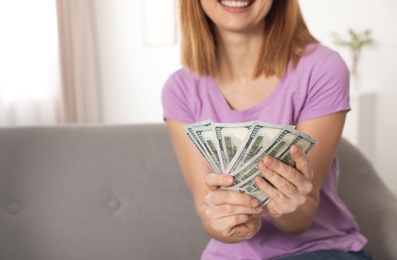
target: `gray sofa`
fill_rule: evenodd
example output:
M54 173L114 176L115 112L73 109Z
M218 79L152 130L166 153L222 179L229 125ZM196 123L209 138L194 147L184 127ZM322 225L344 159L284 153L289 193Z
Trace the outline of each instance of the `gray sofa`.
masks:
M165 126L161 124L141 125L26 127L0 129L0 260L108 260L173 259L198 259L208 239L195 212L192 199L179 170ZM352 146L343 139L338 152L342 168L340 191L341 195L356 216L364 234L369 238L368 248L378 260L397 259L397 222L397 200L378 177L368 161Z

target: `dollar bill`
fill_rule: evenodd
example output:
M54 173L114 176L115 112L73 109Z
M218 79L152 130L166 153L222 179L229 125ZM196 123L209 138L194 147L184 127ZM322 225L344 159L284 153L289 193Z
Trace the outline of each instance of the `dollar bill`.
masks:
M251 178L256 174L257 174L259 170L258 165L265 155L273 156L277 154L281 151L291 143L292 143L295 138L299 133L292 128L288 127L284 128L274 141L269 144L264 148L250 160L241 167L231 174L234 178L234 185L238 185L246 179Z
M229 124L221 124L217 123L214 127L219 150L219 157L221 165L222 171L223 173L227 173L226 169L230 163L233 159L237 151L245 139L253 123L254 122L245 122L247 123Z
M270 198L264 193L262 191L259 187L254 180L255 179L250 179L250 180L246 182L240 186L236 187L237 186L228 188L226 187L225 187L222 189L233 190L235 191L247 193L256 198L257 198L261 206L265 206L269 201L270 203ZM266 178L265 181L267 181Z
M252 126L245 140L243 145L241 145L236 155L230 163L225 172L230 173L241 167L243 165L256 155L262 149L272 142L273 140L280 132L285 126L278 125L268 124L256 121Z
M196 123L187 125L184 125L185 133L185 134L190 140L203 157L213 172L217 172L218 170L215 164L205 150L205 149L199 139L196 135L194 130L195 128L204 127L208 127L212 125L213 124L212 120L207 120Z
M220 161L218 154L217 142L215 134L213 130L213 126L209 125L211 126L203 126L194 128L193 130L198 139L208 156L208 157L215 167L216 171L214 172L218 173L222 172Z
M216 168L213 164L208 158L208 157L201 146L201 144L195 140L195 139L190 132L186 131L185 130L185 134L196 148L200 153L203 158L204 158L206 162L213 172L216 172L217 169Z
M195 146L212 170L217 173L227 173L234 177L234 182L232 186L221 188L250 194L259 200L262 206L267 204L270 200L260 189L254 181L255 176L260 176L266 180L260 172L258 165L265 155L269 155L281 161L294 167L295 163L289 151L292 145L295 145L306 154L315 146L317 142L309 136L294 129L294 126L285 126L269 124L257 121L235 124L226 124L214 123L210 120L184 126L185 132L189 139Z
M295 140L279 155L275 157L284 163L294 167L295 166L295 162L292 157L290 153L290 148L292 145L296 145L303 153L307 154L317 143L316 141L309 136L301 133L295 138Z

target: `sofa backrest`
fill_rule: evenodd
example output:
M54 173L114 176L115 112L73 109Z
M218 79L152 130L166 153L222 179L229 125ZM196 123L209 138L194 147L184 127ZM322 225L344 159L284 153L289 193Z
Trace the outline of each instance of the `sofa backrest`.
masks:
M179 170L165 126L161 124L154 125L45 127L11 128L0 129L0 260L109 260L154 259L198 259L208 240L195 211L192 197Z
M368 243L366 249L370 251L374 260L392 260L397 259L397 201L396 197L385 184L376 171L370 161L374 158L367 158L354 146L346 140L342 139L338 150L338 154L340 165L340 176L338 190L341 197L356 218L360 226L362 232L368 239Z

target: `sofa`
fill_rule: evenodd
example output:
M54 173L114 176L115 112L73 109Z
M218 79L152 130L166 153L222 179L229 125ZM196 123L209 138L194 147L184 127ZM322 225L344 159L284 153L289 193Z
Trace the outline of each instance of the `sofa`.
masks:
M115 260L168 259L198 259L209 238L196 215L192 198L181 174L164 124L152 124L120 125L74 125L39 127L16 127L0 128L0 260ZM370 239L367 247L376 260L397 259L397 199L380 179L368 160L354 146L342 139L338 152L341 168L339 193L356 217L364 234Z

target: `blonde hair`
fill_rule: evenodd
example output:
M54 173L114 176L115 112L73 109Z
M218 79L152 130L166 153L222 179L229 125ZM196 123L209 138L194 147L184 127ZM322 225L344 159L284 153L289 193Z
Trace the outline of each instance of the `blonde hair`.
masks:
M294 69L304 53L305 48L308 44L318 42L311 34L308 29L304 20L297 0L275 0L271 8L265 18L265 31L263 44L261 50L261 54L258 58L253 77L258 77L263 74L267 76L275 75L280 77L283 76L290 60ZM207 16L204 12L199 0L179 0L179 13L181 32L181 64L195 73L198 77L206 75L215 75L217 70L216 45L216 39L212 21Z

